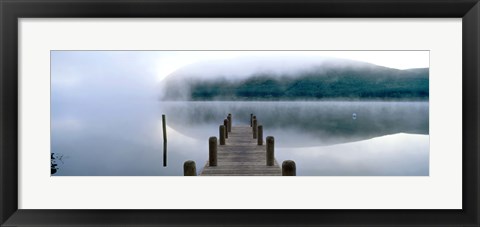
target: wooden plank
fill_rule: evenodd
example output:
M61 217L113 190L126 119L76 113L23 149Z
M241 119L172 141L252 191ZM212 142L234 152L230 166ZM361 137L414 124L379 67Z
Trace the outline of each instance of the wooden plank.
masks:
M210 174L208 173L221 174L251 174L272 174L279 173L278 171L272 170L269 171L265 170L230 170L232 169L224 170L217 170L211 169L209 170L204 170L203 175Z
M250 162L230 162L226 161L221 163L223 164L221 165L228 166L241 166L243 165L250 166L248 165L253 166L265 166L266 162L267 161L258 162L254 161Z
M233 168L235 169L229 168L224 169L220 168L208 168L210 169L206 169L202 172L213 172L218 173L223 172L242 173L250 173L248 172L255 173L262 173L273 172L277 172L277 168L273 169L255 168Z
M277 167L269 169L262 168L258 166L249 166L243 165L245 166L226 166L219 168L211 168L204 170L204 172L211 171L229 171L231 170L246 171L250 170L255 171L277 171Z

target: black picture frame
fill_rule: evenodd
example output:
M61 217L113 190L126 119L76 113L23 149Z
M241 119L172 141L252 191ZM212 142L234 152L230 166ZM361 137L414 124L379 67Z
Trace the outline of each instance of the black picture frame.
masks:
M1 37L0 116L0 143L1 175L0 190L1 198L0 222L2 226L157 226L354 226L480 226L479 177L479 103L480 44L480 6L477 0L255 0L119 0L115 1L101 0L0 0L1 23L0 28ZM225 18L235 17L262 18L292 17L379 18L462 18L463 73L462 78L463 153L462 195L463 209L459 210L30 210L18 209L18 37L18 18L73 18L75 17L102 18L142 17L202 17Z

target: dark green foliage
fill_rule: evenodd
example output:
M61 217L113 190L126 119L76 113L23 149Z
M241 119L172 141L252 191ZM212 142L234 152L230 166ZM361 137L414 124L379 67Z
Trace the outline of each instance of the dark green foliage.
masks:
M429 74L428 69L418 69L400 70L376 66L368 67L319 68L312 70L303 72L293 76L272 75L267 73L257 74L240 81L231 82L224 79L220 80L213 80L198 82L190 81L191 87L189 96L191 100L296 100L303 99L307 100L326 99L394 99L427 100L429 96Z

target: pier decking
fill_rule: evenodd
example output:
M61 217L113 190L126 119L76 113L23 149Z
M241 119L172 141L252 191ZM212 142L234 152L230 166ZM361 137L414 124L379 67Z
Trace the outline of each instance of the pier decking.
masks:
M273 136L267 136L265 142L263 139L263 126L259 124L255 115L250 114L250 126L246 125L240 126L232 126L232 115L230 113L219 127L219 137L210 137L208 142L209 144L209 159L199 175L202 176L296 176L296 165L294 161L290 160L284 160L280 168L275 158L275 142ZM196 165L195 161L191 160L184 161L184 176L197 176Z
M208 161L200 175L205 176L282 176L282 170L275 159L273 166L267 166L266 161L266 146L264 142L262 146L257 144L258 140L253 138L252 127L247 125L243 126L231 126L231 132L228 132L228 138L226 138L226 145L217 145L217 166L210 166Z

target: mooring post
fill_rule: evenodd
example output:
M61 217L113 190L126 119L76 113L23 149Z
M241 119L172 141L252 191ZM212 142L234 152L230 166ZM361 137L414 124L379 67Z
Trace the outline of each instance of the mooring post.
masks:
M232 122L232 117L231 113L229 113L227 118L228 120L228 132L231 132Z
M253 128L252 126L253 134L253 139L256 139L257 137L257 121L255 118L253 121Z
M250 116L250 127L254 126L253 125L253 113L251 113Z
M228 129L227 131L228 127L228 119L224 119L225 133L225 138L228 138Z
M219 131L220 145L225 145L225 127L224 125L220 125L219 127Z
M290 160L285 160L282 164L282 176L296 176L296 165L294 161Z
M184 176L197 176L196 169L196 165L194 161L190 160L186 161L185 160L183 168L184 170Z
M258 139L258 143L256 144L260 145L263 145L263 127L262 125L258 125L258 133L257 137Z
M163 136L163 141L165 142L167 141L166 126L166 118L165 114L162 114L162 120Z
M163 145L163 167L167 167L167 142L165 141Z
M167 165L167 140L166 123L166 118L165 114L162 114L162 120L163 138L163 166L166 167Z
M215 137L210 137L209 140L209 166L217 166L217 138Z
M266 139L266 165L269 166L274 166L274 137L272 136L267 136Z

